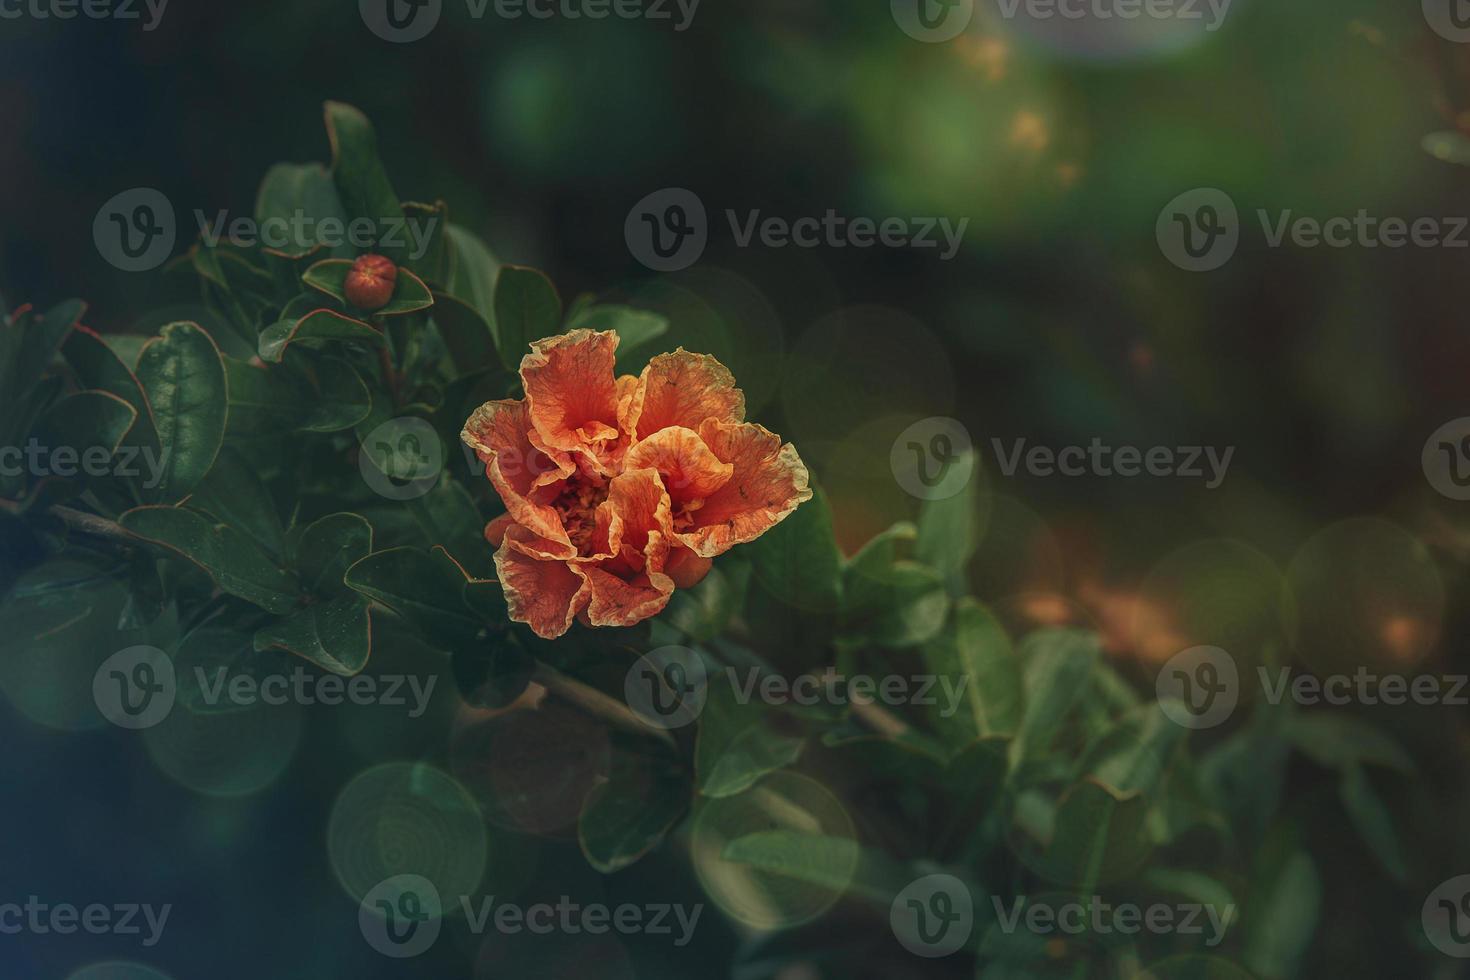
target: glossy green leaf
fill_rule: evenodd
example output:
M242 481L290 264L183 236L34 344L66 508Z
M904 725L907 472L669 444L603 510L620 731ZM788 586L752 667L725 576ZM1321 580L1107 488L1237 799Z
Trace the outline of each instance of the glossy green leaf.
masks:
M344 103L326 102L325 118L332 150L332 176L348 219L366 218L374 223L375 235L380 238L403 218L403 209L378 156L376 135L371 124L361 111ZM406 252L405 246L380 245L367 250L379 252L401 264Z
M833 532L831 512L824 494L815 490L812 498L759 538L744 547L744 552L752 561L753 573L758 583L784 604L810 612L835 612L841 601L842 579L842 560Z
M414 548L400 547L371 554L359 560L346 571L345 580L348 586L399 614L436 642L452 649L459 644L475 641L482 628L463 601L463 578L450 560Z
M1353 765L1345 771L1339 784L1339 796L1350 819L1377 862L1393 879L1401 884L1407 882L1408 868L1400 838L1396 830L1390 813L1361 766Z
M147 394L163 457L163 471L156 499L177 500L190 493L209 472L223 444L228 415L227 384L222 356L211 337L193 322L179 322L164 326L160 335L144 347L139 360L137 374Z
M281 649L297 655L334 674L349 676L360 672L368 661L371 651L371 631L368 601L355 593L348 592L327 600L313 603L283 619L259 629L253 638L256 650Z
M441 546L470 575L485 579L495 579L492 547L484 536L485 521L481 516L471 496L460 482L445 474L429 493L408 501L406 505L423 534L427 546Z
M160 546L189 560L205 571L223 591L247 600L277 614L288 614L298 607L298 591L295 579L276 565L251 537L226 525L213 523L203 514L181 508L145 505L120 515L119 523L138 538Z
M902 648L920 644L934 637L943 628L949 604L942 577L933 569L901 557L911 549L916 537L914 526L905 522L893 526L870 541L843 569L842 630L845 636L864 642L892 648Z
M929 712L936 730L945 733L951 742L964 743L983 736L1013 735L1018 731L1023 709L1021 666L1003 626L989 610L973 599L966 597L956 602L944 630L923 646L925 660L932 672L964 685L958 710L946 716L947 706L941 703L932 707Z
M231 526L260 544L274 556L283 554L284 530L276 504L257 469L236 451L226 446L209 475L192 496L189 506L206 511L219 521Z
M441 200L431 205L418 202L404 202L402 206L406 221L406 253L404 265L413 270L421 278L437 286L444 286L449 280L452 269L447 205Z
M296 566L302 588L320 596L335 596L349 590L343 580L347 569L372 552L373 532L371 524L359 514L345 512L322 517L305 528L296 547Z
M1187 730L1170 720L1157 703L1151 703L1120 719L1089 753L1085 765L1086 770L1098 779L1123 791L1136 790L1145 794L1152 794L1166 773L1176 751L1184 740Z
M337 312L324 308L311 312L297 321L281 320L262 331L259 341L258 353L263 361L277 363L282 360L287 349L293 343L302 342L312 346L321 346L328 342L351 341L378 347L384 344L383 332L372 325Z
M641 347L666 334L669 328L668 318L655 312L619 305L587 305L577 310L567 319L566 330L587 329L597 331L613 330L617 333L620 341L617 354L620 365Z
M506 351L495 328L495 289L501 265L484 243L473 233L463 227L451 223L447 228L451 270L446 292L471 306L484 318L497 342L498 350ZM506 358L506 364L519 364L520 352Z
M561 326L562 305L554 287L546 276L537 270L516 266L505 266L500 269L494 292L495 327L502 359L507 363L519 363L520 358L530 351L530 343L559 333Z
M372 410L372 396L367 384L352 365L340 357L317 357L312 364L313 398L296 427L300 430L312 432L336 432L352 429L366 419Z
M447 293L435 292L433 296L434 304L432 315L435 324L450 353L457 371L462 375L501 366L491 325L479 311L467 302Z
M344 242L328 248L322 240L321 228L324 221L341 222L340 228L346 226L346 214L330 173L319 163L296 164L279 162L268 170L257 193L255 215L266 250L290 258L300 258L322 249L328 254L345 257L351 254L351 247ZM280 237L286 240L282 243L275 241Z
M708 686L706 703L699 717L695 759L698 789L703 796L716 798L734 795L748 788L764 775L795 762L805 741L799 737L781 734L772 729L763 707L754 701L741 703L728 676L718 675Z
M918 521L915 553L917 560L936 569L943 578L951 595L963 595L967 587L964 571L979 542L983 530L979 480L973 477L960 493L940 500L927 500L922 504ZM967 466L978 473L978 461L961 459L953 465ZM972 457L976 452L971 448L968 452Z
M655 760L615 768L610 778L593 788L583 806L578 823L578 837L581 848L593 868L605 874L616 872L632 864L655 848L688 808L690 801L689 786Z
M1092 779L1088 779L1071 787L1058 804L1052 836L1033 869L1056 884L1077 888L1083 894L1131 875L1147 860L1152 847L1146 828L1148 805L1138 792L1123 792Z
M1285 727L1285 735L1296 748L1322 766L1345 771L1360 764L1380 766L1407 773L1415 769L1412 757L1392 738L1368 723L1349 716L1329 712L1317 711L1292 714Z
M1260 978L1295 977L1315 935L1323 902L1323 884L1312 857L1304 851L1296 850L1282 855L1263 854L1258 858L1256 879L1252 884L1243 924L1244 942L1241 961Z
M1056 736L1063 720L1087 692L1093 667L1099 656L1099 644L1095 635L1078 629L1048 628L1031 633L1023 640L1020 649L1025 708L1013 750L1017 761L1027 760L1044 752Z

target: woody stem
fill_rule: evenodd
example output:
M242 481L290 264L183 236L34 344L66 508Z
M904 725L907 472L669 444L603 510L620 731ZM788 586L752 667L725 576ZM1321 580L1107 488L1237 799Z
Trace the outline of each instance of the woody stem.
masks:
M672 747L676 744L672 735L666 730L648 725L627 705L588 685L572 678L539 661L531 679L549 692L616 726L635 733L654 736Z

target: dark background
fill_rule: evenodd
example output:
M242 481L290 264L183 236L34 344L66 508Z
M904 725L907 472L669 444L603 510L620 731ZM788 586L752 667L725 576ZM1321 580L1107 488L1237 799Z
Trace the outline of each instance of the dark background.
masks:
M986 464L988 529L973 576L982 600L1045 589L1075 600L1106 629L1118 658L1147 661L1147 638L1116 624L1118 605L1146 592L1162 567L1187 593L1220 553L1185 546L1226 537L1258 551L1285 579L1311 536L1354 515L1379 514L1394 530L1363 548L1420 548L1435 558L1442 601L1421 583L1387 582L1439 638L1408 659L1463 670L1465 513L1425 484L1418 458L1429 432L1470 410L1464 281L1469 249L1268 249L1254 211L1413 217L1470 215L1465 168L1433 158L1419 143L1470 109L1464 55L1426 29L1416 4L1236 1L1218 33L1165 40L1127 36L1084 53L1010 35L987 3L964 39L926 46L898 31L884 3L841 0L706 0L686 33L659 22L470 19L454 0L428 39L398 46L371 35L351 2L171 2L154 33L135 22L0 20L0 294L10 306L86 297L92 327L125 333L177 298L168 276L118 272L92 247L92 220L103 201L128 187L157 187L173 201L185 250L196 209L250 214L259 177L277 160L328 160L321 102L350 101L369 114L400 197L448 201L453 218L482 235L502 260L544 268L566 296L595 291L672 313L675 341L720 353L751 393L752 415L794 441L830 491L845 548L914 511L883 465L899 420L951 414L967 424ZM321 840L330 803L353 766L442 755L442 730L430 725L383 751L345 751L307 719L295 759L270 789L234 802L203 798L161 776L127 732L60 733L0 711L6 769L0 892L75 901L172 901L176 906L162 945L142 951L115 937L0 937L0 974L57 977L98 958L138 958L181 978L458 975L463 959L441 947L439 964L394 965L360 943L353 904L331 878ZM1113 444L1236 446L1229 480L1213 492L1192 481L1003 477L988 440L1084 445L1096 435ZM970 218L965 245L952 262L925 251L735 248L724 209L767 214ZM1412 912L1424 891L1398 893L1359 857L1323 862L1330 894L1366 890L1352 921L1325 921L1313 976L1390 975L1405 937L1380 907ZM634 202L665 186L694 189L713 216L710 251L690 272L660 277L637 265L623 242L623 222ZM1167 263L1154 241L1155 218L1168 200L1201 185L1225 189L1243 214L1242 247L1223 270L1194 276ZM1464 762L1463 708L1388 718L1424 761L1423 786L1447 788ZM1454 814L1420 814L1427 883L1458 873ZM735 940L708 925L668 976L720 976ZM1347 619L1362 614L1329 589L1296 589L1297 612ZM606 890L671 887L667 855ZM543 865L586 877L575 848L546 846ZM670 951L629 946L643 976Z

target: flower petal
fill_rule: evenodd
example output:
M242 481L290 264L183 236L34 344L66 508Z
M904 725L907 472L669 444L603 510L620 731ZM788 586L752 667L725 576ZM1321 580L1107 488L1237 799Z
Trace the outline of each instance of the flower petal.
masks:
M574 465L563 453L546 453L533 444L528 405L522 400L490 401L479 407L466 422L460 437L486 465L486 472L513 519L540 536L567 543L569 538L556 511L550 504L557 491L556 485L576 470Z
M597 452L600 444L616 441L620 434L618 427L618 394L614 371L618 335L613 331L596 332L581 329L532 343L532 351L521 360L520 372L530 409L531 420L546 447L552 450Z
M513 527L507 530L505 541L494 556L498 577L504 591L510 618L527 625L542 638L553 639L564 634L589 601L591 590L586 576L580 568L565 561L536 556L522 541L523 528Z
M591 599L586 609L585 619L591 626L631 626L662 611L674 590L674 584L668 575L657 572L638 575L629 581L598 566L589 566L583 569L589 584Z
M624 427L636 442L670 426L682 426L694 431L709 418L731 423L743 421L745 409L744 396L730 371L711 355L687 352L682 347L674 352L655 356L644 369L625 413Z
M721 554L734 545L754 540L812 497L808 472L791 443L782 445L780 437L761 426L749 423L733 424L710 420L700 427L700 436L716 457L733 465L733 477L691 514L691 524L677 535L678 540L703 558Z
M658 471L675 507L683 502L708 498L730 481L734 466L718 459L695 431L681 426L673 426L662 430L632 447L625 456L624 465L627 470L650 468Z
M627 470L609 483L608 497L600 507L609 515L609 550L632 571L639 571L648 566L660 572L672 537L672 515L670 498L663 486L657 471L652 469Z
M712 558L698 556L689 549L681 546L672 551L666 563L665 572L679 589L691 588L703 580L712 567Z

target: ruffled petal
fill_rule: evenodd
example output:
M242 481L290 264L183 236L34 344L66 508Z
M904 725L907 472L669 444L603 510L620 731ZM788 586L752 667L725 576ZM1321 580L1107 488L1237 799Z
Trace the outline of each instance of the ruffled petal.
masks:
M678 540L703 558L717 556L735 545L754 540L812 497L808 472L792 444L782 444L779 436L754 423L732 424L711 420L700 427L700 436L716 457L734 466L731 479L689 515L688 523L679 527Z
M504 591L510 618L514 621L528 624L537 635L551 640L565 633L578 614L587 606L592 590L582 569L563 560L541 557L523 540L530 532L512 525L495 556L498 577Z
M620 565L603 566L616 569L622 567L634 572L650 567L660 572L672 538L672 513L670 499L661 482L658 472L652 469L629 470L611 480L607 498L599 509L607 515L609 550Z
M521 363L520 372L530 409L531 421L546 448L568 452L583 451L601 455L606 445L619 439L618 394L614 371L618 335L613 331L596 332L582 329L534 342Z
M558 493L559 484L577 469L566 455L555 451L547 452L534 443L528 406L524 400L490 401L476 409L464 426L461 438L486 465L486 472L513 519L540 536L563 542L570 541L558 515L550 503Z
M583 569L589 584L591 599L587 606L584 618L590 626L630 626L659 613L666 606L675 587L671 577L659 572L644 573L627 580L599 566L589 566Z
M712 558L698 556L688 548L680 546L672 550L666 562L665 572L679 589L687 589L699 584L712 568Z
M733 423L743 421L745 409L744 396L730 371L712 356L688 352L681 348L674 352L655 356L644 369L627 407L623 424L635 443L671 426L680 426L697 431L702 423L711 419Z
M681 426L673 426L662 430L632 447L625 456L624 465L629 470L650 468L658 471L675 507L684 502L708 498L730 481L734 466L718 459L695 431Z

